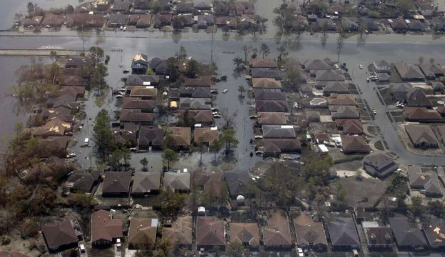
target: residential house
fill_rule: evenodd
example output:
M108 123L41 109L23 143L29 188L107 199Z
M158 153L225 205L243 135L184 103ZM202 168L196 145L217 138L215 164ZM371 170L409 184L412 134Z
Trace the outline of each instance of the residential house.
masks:
M426 27L424 23L418 20L412 19L408 20L406 20L406 25L407 23L408 29L409 31L422 32L424 32L426 29Z
M163 14L159 13L154 16L154 20L153 25L154 23L154 28L161 28L166 26L170 26L173 18L172 14Z
M218 127L205 127L203 128L195 128L194 131L194 142L198 144L204 144L208 146L212 145L215 141L219 140L219 132L217 128Z
M150 2L145 0L135 0L133 4L133 8L136 10L142 10L140 11L149 10L150 8Z
M127 90L130 90L130 97L138 97L144 100L153 100L157 95L157 89L153 86L130 86L132 87L128 87Z
M348 154L352 153L356 153L365 154L370 153L371 149L368 144L362 136L355 136L341 135L343 153Z
M156 239L157 229L159 222L157 218L134 218L134 217L130 219L130 223L128 231L128 249L136 249L145 250L148 248L154 248L156 243Z
M404 109L405 115L405 119L408 121L427 122L425 123L437 122L441 122L443 121L442 117L437 110L428 110L427 108L423 107L405 107Z
M439 143L433 131L429 125L407 125L406 124L405 129L414 147L426 149L427 148L437 148Z
M168 65L166 60L162 60L158 58L153 58L149 63L150 68L154 71L156 75L169 75L169 70ZM159 15L155 16L158 17L158 16Z
M323 90L323 94L326 96L330 96L332 94L350 94L349 87L347 83L338 81L330 81L326 83L326 85Z
M155 101L153 100L144 100L140 98L134 97L124 97L121 105L122 109L138 109L143 113L152 113L155 106Z
M173 142L174 146L181 149L187 149L190 147L191 143L191 128L189 127L170 127L167 133L167 137L171 137Z
M343 131L343 134L352 135L359 135L363 134L363 127L362 122L358 119L336 119L335 121L338 129Z
M176 192L189 192L190 190L191 183L190 182L190 173L186 172L166 172L165 174L164 172L164 177L163 184L164 188L169 188Z
M263 140L264 153L263 156L264 158L269 157L277 157L277 158L283 153L300 153L301 151L301 144L299 139L295 138L268 138Z
M284 92L276 91L265 89L258 89L254 91L255 93L255 99L256 101L263 100L282 100L280 101L286 100L286 96Z
M127 25L131 26L135 26L137 28L143 28L145 29L150 27L152 23L153 18L151 14L130 14L127 23Z
M227 27L230 29L236 29L238 26L238 21L237 17L223 16L222 17L218 16L216 17L216 21L215 23L217 27L223 27L221 28Z
M128 16L124 14L118 13L114 14L112 14L109 16L107 26L111 28L119 28L126 25L127 20Z
M50 252L56 252L68 249L77 247L79 240L71 222L67 217L62 221L44 224L41 228L41 231L43 235L45 241Z
M276 125L263 125L262 128L263 134L263 138L283 139L287 138L288 139L294 139L296 138L296 134L293 126L292 125L286 126L288 125L280 125L282 126Z
M317 60L309 60L303 63L303 69L307 72L314 73L314 74L318 71L322 71L331 70L332 68L332 66L325 61L316 59Z
M139 149L148 149L151 147L156 150L160 150L162 147L164 140L164 130L160 128L152 127L141 126L138 135L138 145Z
M375 72L380 73L390 73L391 71L391 64L384 60L373 61L373 67L375 71Z
M110 10L113 12L127 13L130 9L131 4L129 3L131 2L121 1L116 1L110 6Z
M281 112L285 113L289 112L289 109L287 101L270 101L258 100L260 101L256 101L256 111L259 112Z
M41 23L43 19L43 16L33 16L35 17L30 17L25 19L22 23L25 29L26 28L34 28L40 26Z
M138 86L144 87L149 86L157 86L159 83L159 76L157 75L139 75L131 74L133 75L129 75L126 81L126 86L130 89L133 87ZM131 93L131 90L129 90L128 94L129 93Z
M259 249L260 243L260 233L259 228L257 223L239 223L233 222L229 224L228 242L233 243L238 243L243 245L247 248L251 250L255 250Z
M278 112L259 112L257 122L259 126L268 125L286 125L287 123L287 118L285 114L286 113Z
M211 126L214 122L213 115L211 110L189 110L185 109L187 110L179 110L178 115L179 118L182 119L187 118L185 117L186 115L188 119L190 119L196 124L200 124L204 126Z
M236 1L235 4L236 15L238 16L245 15L253 15L255 14L254 7L254 3L249 1Z
M41 21L41 26L47 28L59 28L63 25L64 21L64 18L60 15L50 13L46 13L44 17L42 23Z
M180 216L175 220L171 226L164 226L162 230L162 239L171 244L179 248L184 247L190 249L192 245L193 241L192 233L193 227L193 221L191 216Z
M389 217L389 223L395 238L395 240L400 251L405 250L421 250L425 249L428 245L427 241L424 235L420 229L416 225L409 222L407 217Z
M337 95L331 95L328 100L328 103L331 111L335 111L335 109L340 107L343 106L357 106L357 102L355 100L355 96L352 94L341 94Z
M49 120L45 125L38 127L31 128L31 132L33 136L41 138L56 137L61 136L65 136L65 134L70 134L67 132L71 132L72 128L72 124L71 123L62 121L60 118L56 118Z
M437 132L438 137L439 136L442 143L445 144L445 126L441 125L442 126L438 126L435 128Z
M130 122L139 124L144 125L152 125L155 118L155 115L152 113L145 113L140 109L122 109L120 113L119 118L121 123Z
M438 219L439 220L434 220L426 222L423 225L423 230L427 240L430 247L435 250L439 250L443 251L445 248L445 237L444 239L445 224L444 220Z
M225 237L225 222L217 218L213 217L197 217L196 226L196 242L198 249L202 248L207 249L213 249L217 248L223 250L225 249L226 242Z
M102 196L128 196L128 195L130 191L130 186L132 178L131 176L131 172L114 172L108 171L110 172L106 172L103 184L102 191Z
M195 10L202 11L210 11L212 9L213 5L211 1L209 0L194 0L194 6Z
M406 102L407 98L407 92L412 88L413 88L411 84L409 83L391 83L390 86L390 93L393 99L400 102Z
M351 17L342 17L341 20L341 25L344 31L347 32L355 32L359 30L359 26L355 19Z
M316 88L321 88L325 87L328 82L333 81L345 81L345 77L338 72L333 70L320 70L315 73L316 81Z
M112 219L112 213L108 211L104 210L99 210L91 214L91 240L93 247L105 247L115 243L117 239L124 239L123 230L123 221L120 219Z
M233 14L233 6L231 3L224 1L220 0L216 0L215 2L214 0L214 12L216 16L227 16Z
M399 33L407 31L409 27L408 26L403 18L399 18L394 20L390 19L389 21L390 25L393 30L394 31Z
M237 198L240 195L247 197L250 191L249 192L249 187L252 180L252 179L248 173L249 172L241 171L233 171L229 172L224 172L224 177L227 183L230 197L233 199Z
M252 78L267 78L274 79L280 81L281 79L281 72L279 69L273 68L251 68L250 70Z
M387 155L383 153L374 153L376 154L371 154L366 156L363 160L363 169L370 175L381 179L385 178L389 176L393 173L399 168L398 166L392 158Z
M76 13L72 14L69 14L67 20L66 25L68 28L83 29L97 28L101 28L105 25L106 19L107 18L102 15L95 14L81 13Z
M179 91L180 97L185 98L206 98L208 99L212 97L210 87L185 87L183 86L179 88Z
M135 74L145 74L147 71L148 66L148 62L147 55L143 54L137 54L133 59L131 64L132 72Z
M425 77L423 73L417 65L413 64L408 64L402 61L394 62L394 66L399 75L403 81L424 81Z
M223 173L221 172L216 172L212 171L214 172L197 172L194 174L194 178L195 184L198 188L202 190L207 194L218 197L221 195L221 191L226 189L227 188L222 188L223 177Z
M192 2L180 1L176 3L176 12L179 13L193 13L194 11L194 4Z
M334 31L336 30L336 26L333 20L329 18L318 18L316 23L317 25L317 29L320 31Z
M65 187L69 189L72 192L74 192L91 193L94 186L96 186L99 181L100 177L100 176L99 172L95 171L90 172L80 171L74 171L69 177L66 183L65 182Z
M333 250L360 249L360 242L354 220L350 217L336 217L331 221L327 222L327 229L329 237Z
M252 60L251 59L250 66L252 68L262 68L277 69L278 67L277 62L271 59L263 58L256 58Z
M331 112L332 114L332 118L333 120L340 119L358 119L360 118L360 114L358 108L354 106L339 106L336 110L335 112Z
M210 110L211 108L211 99L209 98L180 98L180 102L179 107L181 109L200 110Z
M185 78L184 85L186 87L212 87L214 84L214 82L211 76L200 76L202 77L192 78Z
M293 244L292 241L288 218L286 212L279 210L273 210L268 213L267 226L262 229L264 246L266 250L290 250Z
M430 64L432 63L423 63L419 65L422 71L425 75L427 77L431 79L435 79L435 77L441 77L445 75L445 72L441 65L436 63Z
M409 182L412 190L418 190L422 193L429 197L443 197L443 191L437 174L432 171L422 172L418 169L414 168L411 168L408 173Z
M430 108L433 106L432 103L427 97L422 89L418 88L412 88L407 91L407 98L406 100L407 106L412 107L423 107Z
M197 25L199 29L206 29L207 27L214 26L215 22L215 18L214 16L210 14L205 14L207 15L200 15L198 16L198 20Z
M363 28L365 28L370 31L377 31L379 30L379 26L377 24L374 19L366 17L360 17L360 26Z
M392 250L394 244L394 240L392 234L392 229L388 226L380 226L376 221L371 222L363 221L362 224L368 248L373 251L385 251Z
M131 191L131 195L134 196L142 196L150 194L155 194L159 192L160 188L161 174L158 172L135 172Z
M282 88L281 81L277 80L273 78L253 78L252 81L252 87L255 89L280 89Z
M294 219L294 224L296 236L296 243L298 247L307 249L311 249L315 251L326 251L328 246L324 228L322 222L316 221L310 216L304 212L301 212L299 216Z

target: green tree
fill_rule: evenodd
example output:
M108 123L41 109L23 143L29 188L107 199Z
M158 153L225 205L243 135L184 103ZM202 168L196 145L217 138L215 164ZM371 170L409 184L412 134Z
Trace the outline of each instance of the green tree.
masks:
M146 171L148 170L147 166L148 164L148 160L145 156L144 158L140 160L140 162L143 167L144 168L141 170Z
M285 70L284 74L292 90L297 91L300 89L301 79L301 71L299 63L294 58L290 57L284 59L284 64L283 66Z
M437 217L441 218L445 217L445 206L443 202L439 200L434 200L436 201L429 201L428 204L428 211L433 215Z
M100 155L104 156L112 150L113 144L113 139L112 132L110 128L110 118L107 110L103 109L97 115L93 129L93 139L95 143L97 151Z
M260 51L262 54L263 58L264 58L270 54L270 49L267 44L263 43L261 46Z
M179 158L176 152L170 149L165 149L162 154L162 158L164 162L167 162L167 170L171 169L170 168L170 163L174 162L178 160L179 160Z
M169 77L169 81L171 82L175 82L179 77L179 71L177 67L176 66L176 59L173 57L169 57L171 58L168 58L166 62L167 62L167 66Z
M23 123L22 122L18 122L16 124L15 122L14 130L17 137L22 131L24 127Z
M158 199L160 206L160 211L161 219L164 221L170 219L174 219L182 208L184 204L185 196L180 194L181 193L175 193L170 187L166 187L166 189L161 192L158 198Z
M105 57L105 53L103 49L99 47L95 46L91 46L93 47L90 47L88 55L93 61L95 65L96 65L103 62Z
M229 257L243 257L248 256L248 251L244 246L243 244L236 242L232 242L227 245L226 254Z
M232 128L224 130L224 131L220 139L221 143L225 146L225 154L228 155L231 150L232 147L236 147L238 144L239 143L237 139L236 138L236 131Z
M409 209L415 217L421 217L422 215L423 208L422 207L422 197L418 196L415 196L411 198L412 203L411 204L409 207Z
M199 71L199 63L195 60L193 59L188 61L186 70L185 75L190 78L192 78L196 77Z
M216 163L217 159L217 155L221 149L222 146L221 141L217 140L215 140L210 146L210 150L213 154L214 152L214 158L215 158L214 160Z
M237 56L237 58L236 56L233 60L234 65L236 66L235 71L239 71L242 70L242 66L240 66L244 63L243 62L242 58L241 58Z

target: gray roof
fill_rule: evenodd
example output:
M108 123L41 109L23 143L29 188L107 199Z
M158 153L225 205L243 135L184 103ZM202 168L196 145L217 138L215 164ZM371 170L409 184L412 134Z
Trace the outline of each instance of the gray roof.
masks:
M153 190L159 190L160 186L161 173L157 172L136 172L134 176L132 190L132 194L137 193L139 194L148 193Z
M324 94L336 93L341 94L349 94L349 89L348 84L344 82L334 81L328 81L323 91Z
M426 247L427 243L425 237L420 229L415 226L415 225L410 223L406 217L393 217L388 219L394 235L398 246L401 247L410 247L414 248L419 246L422 247Z
M345 80L344 76L333 70L326 70L324 71L317 71L316 74L316 80L319 81L343 81Z
M224 177L227 183L229 190L230 196L235 197L239 195L244 195L248 193L249 191L249 187L248 189L249 184L252 180L247 171L231 171L230 172L226 172L224 173Z
M251 72L252 78L273 78L277 80L281 80L281 72L279 69L263 68L251 68Z
M334 114L333 112L332 118L335 119L356 119L360 117L359 111L357 107L353 106L340 106L340 108L339 106Z
M327 224L331 242L333 246L344 246L356 248L360 248L360 243L355 225L355 223L353 219L349 217L336 217L335 219Z
M288 106L286 101L274 100L259 100L257 101L256 102L256 108L257 112L288 112L289 110Z
M190 173L186 172L184 173L170 172L166 172L164 175L164 187L169 187L173 190L187 191L190 190Z
M113 194L128 193L130 189L130 185L132 177L131 176L131 172L106 172L105 174L105 178L103 184L103 194Z
M127 79L126 84L128 86L144 86L149 83L152 85L160 83L159 82L159 76L155 75L129 75Z
M293 126L289 126L271 125L265 125L263 126L262 127L263 133L263 137L266 138L296 138L296 134L294 129Z
M419 88L412 88L407 91L407 100L406 98L407 104L408 106L421 107L432 107L432 103L426 96L423 90Z
M437 175L433 172L419 172L415 170L410 170L408 175L409 179L410 185L412 188L423 189L427 195L443 195L439 180Z
M333 68L326 62L321 60L315 59L317 60L313 60L304 62L304 64L305 70L310 71L326 70L330 70Z

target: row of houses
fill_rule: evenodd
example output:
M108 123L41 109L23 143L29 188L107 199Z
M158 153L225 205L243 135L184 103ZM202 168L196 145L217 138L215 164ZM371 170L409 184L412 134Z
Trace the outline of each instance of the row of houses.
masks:
M257 146L257 153L262 153L264 157L278 157L282 154L294 154L299 153L301 149L301 145L293 125L287 125L288 116L290 112L290 108L286 99L286 94L282 91L281 78L281 73L276 62L269 59L256 58L251 61L250 68L251 83L255 99L255 109L251 109L251 118L256 118L255 127L259 129L258 133L262 133L255 138L261 138L260 142Z

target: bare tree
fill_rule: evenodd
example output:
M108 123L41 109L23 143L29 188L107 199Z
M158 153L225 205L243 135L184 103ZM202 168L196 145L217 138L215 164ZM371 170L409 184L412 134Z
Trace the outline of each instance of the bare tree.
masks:
M220 110L220 112L221 116L224 120L226 124L225 125L227 128L232 127L235 123L235 122L237 115L237 111L230 113L227 107L225 107Z
M339 62L341 52L344 45L344 42L343 33L339 33L339 35L337 39L337 62Z

